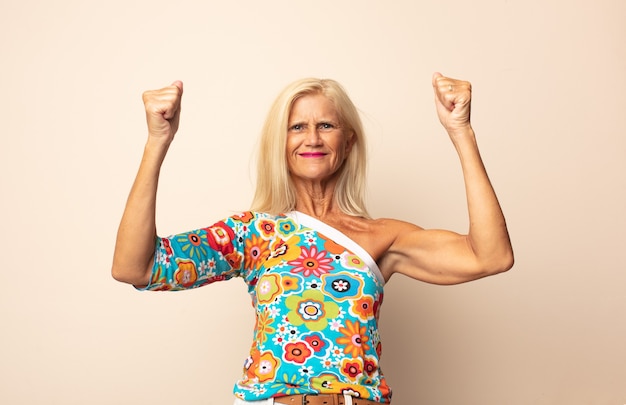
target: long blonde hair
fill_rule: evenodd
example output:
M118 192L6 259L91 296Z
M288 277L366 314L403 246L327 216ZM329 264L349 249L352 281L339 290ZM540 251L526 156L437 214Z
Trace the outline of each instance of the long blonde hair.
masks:
M292 211L296 205L295 189L289 174L286 156L286 140L289 115L295 100L305 95L322 94L332 101L337 111L343 130L352 132L354 143L341 169L334 193L334 199L341 211L349 215L369 218L364 202L366 165L366 147L361 119L356 108L341 85L336 81L329 79L306 78L294 82L287 86L278 96L271 107L262 130L257 161L258 167L256 188L251 210L276 214Z

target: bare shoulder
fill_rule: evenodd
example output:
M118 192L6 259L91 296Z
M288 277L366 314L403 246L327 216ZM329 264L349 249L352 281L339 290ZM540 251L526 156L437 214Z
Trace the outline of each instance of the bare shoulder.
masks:
M376 226L380 232L395 232L402 233L404 232L421 230L424 229L412 223L401 220L390 218L380 218L376 219L371 220Z
M387 218L373 219L354 217L343 217L339 220L335 221L327 221L332 225L341 231L355 241L369 253L376 262L384 256L392 245L393 245L400 234L421 228L406 222L396 220Z
M413 235L414 238L423 231L423 228L411 223L405 221L389 218L378 218L376 219L359 219L354 224L362 228L357 235L352 236L362 247L366 249L378 264L385 279L388 280L394 272L395 252L402 245L401 241L407 235Z
M415 224L406 221L390 218L380 218L372 220L371 231L377 238L388 240L391 242L388 247L389 250L396 242L404 236L410 234L415 235L425 230L423 228Z
M382 218L372 219L344 215L324 218L324 222L339 230L366 250L378 265L386 281L398 269L408 253L411 249L411 245L419 245L424 242L415 242L425 238L427 232L422 228L414 224L405 221L389 218Z

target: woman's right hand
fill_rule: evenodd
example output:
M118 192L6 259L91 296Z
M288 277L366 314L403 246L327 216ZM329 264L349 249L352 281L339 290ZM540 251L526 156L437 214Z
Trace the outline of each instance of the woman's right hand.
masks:
M183 82L175 81L172 85L158 90L146 91L143 96L149 135L139 169L131 190L118 230L112 268L112 274L115 279L143 287L149 283L152 272L156 232L156 198L160 168L168 148L178 129L181 107L181 99L183 91Z
M183 92L183 83L180 81L175 81L170 86L157 90L151 90L143 93L143 100L145 107L146 117L149 135L149 139L162 142L169 144L174 138L179 126L181 107L181 100Z

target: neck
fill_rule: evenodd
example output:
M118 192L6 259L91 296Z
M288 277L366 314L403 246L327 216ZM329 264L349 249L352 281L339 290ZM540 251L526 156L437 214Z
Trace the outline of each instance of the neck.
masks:
M313 217L321 218L341 212L335 203L334 194L336 183L336 179L332 179L324 182L313 182L298 180L294 180L296 192L296 210L304 213Z

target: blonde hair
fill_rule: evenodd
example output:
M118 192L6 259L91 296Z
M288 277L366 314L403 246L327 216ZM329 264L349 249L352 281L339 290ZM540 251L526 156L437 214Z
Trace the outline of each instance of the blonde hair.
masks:
M278 214L294 210L296 205L295 189L290 176L286 156L286 142L289 116L294 102L302 96L313 94L321 94L331 100L335 106L343 130L351 132L354 140L351 150L341 168L334 194L334 199L341 211L349 215L369 218L364 201L366 165L366 147L361 119L356 108L341 85L336 81L329 79L305 78L292 83L285 88L278 96L271 107L262 130L258 154L257 183L251 209L255 211Z

